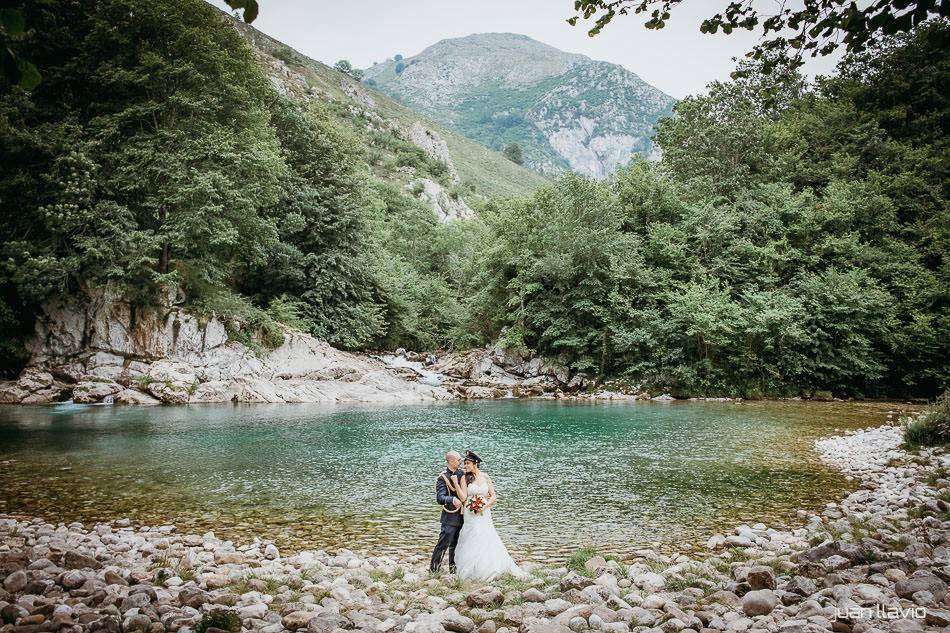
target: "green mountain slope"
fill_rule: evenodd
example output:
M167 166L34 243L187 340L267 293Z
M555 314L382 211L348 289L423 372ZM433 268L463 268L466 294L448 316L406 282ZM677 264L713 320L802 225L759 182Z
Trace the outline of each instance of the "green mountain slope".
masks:
M654 148L650 139L657 119L671 114L675 100L620 66L561 51L520 34L490 33L440 41L413 57L377 64L365 71L366 82L487 147L499 150L511 142L521 145L527 165L547 175L570 170L602 179L630 160L633 154L650 155Z
M423 127L446 144L449 172L457 174L457 178L447 178L444 183L454 197L458 195L470 203L496 196L509 196L532 192L548 180L534 171L517 165L500 154L447 129L367 85L361 85L340 72L306 56L244 23L235 20L235 26L252 47L270 79L279 92L303 101L316 100L329 104L334 118L354 133L367 148L367 161L377 175L406 186L414 179L407 169L390 168L393 162L409 162L399 157L401 141L413 142L411 129Z

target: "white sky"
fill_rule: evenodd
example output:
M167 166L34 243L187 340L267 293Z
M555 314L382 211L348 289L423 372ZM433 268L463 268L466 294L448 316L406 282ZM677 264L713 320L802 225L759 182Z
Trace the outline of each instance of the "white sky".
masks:
M329 64L345 58L361 69L399 53L407 57L442 39L486 32L518 32L563 50L622 65L656 87L677 98L704 91L705 85L715 79L727 79L734 66L733 57L741 57L757 41L758 33L736 32L730 35L704 35L698 31L701 20L723 10L728 0L691 0L674 9L666 28L656 31L644 29L640 15L619 16L595 38L588 37L583 21L573 28L564 21L573 14L573 0L348 0L331 2L327 0L260 0L261 12L253 26L313 58ZM809 59L805 69L809 75L831 74L839 54L823 58ZM777 0L761 0L765 13ZM220 8L228 9L222 0L208 0Z

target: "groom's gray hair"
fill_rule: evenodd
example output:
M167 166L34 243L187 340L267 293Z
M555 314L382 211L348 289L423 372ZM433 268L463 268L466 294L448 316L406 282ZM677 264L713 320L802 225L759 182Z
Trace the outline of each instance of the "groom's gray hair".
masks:
M445 458L447 459L451 457L453 457L457 459L461 459L461 457L462 457L460 453L454 450L451 450L446 453Z

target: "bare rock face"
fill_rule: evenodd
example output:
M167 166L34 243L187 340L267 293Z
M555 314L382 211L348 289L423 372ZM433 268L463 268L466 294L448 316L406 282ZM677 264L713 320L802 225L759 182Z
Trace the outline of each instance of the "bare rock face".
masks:
M404 133L405 137L432 158L445 163L454 182L458 181L459 177L452 159L446 141L436 132L416 120Z
M433 370L462 381L455 388L461 396L466 398L540 396L568 388L571 379L569 367L562 361L528 354L497 344L495 346L445 355L432 366Z
M446 223L462 219L471 219L475 217L475 213L464 201L461 196L454 196L439 183L429 178L419 178L410 183L409 188L421 186L422 190L418 194L418 198L432 208L439 222Z
M286 328L282 346L260 354L228 337L224 324L217 318L201 319L185 310L177 297L168 296L163 304L146 308L132 305L110 289L88 289L79 297L49 303L37 321L35 335L28 345L31 358L18 380L0 383L0 403L46 403L65 399L71 394L75 402L86 403L117 401L124 404L180 404L192 402L373 402L431 400L451 397L445 389L400 378L375 359L343 352L302 332Z

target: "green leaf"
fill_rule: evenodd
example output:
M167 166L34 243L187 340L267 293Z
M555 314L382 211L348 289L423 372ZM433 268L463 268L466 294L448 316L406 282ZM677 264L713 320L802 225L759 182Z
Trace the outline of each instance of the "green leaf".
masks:
M17 64L20 75L18 86L27 91L31 91L41 83L42 77L39 71L35 65L28 61L20 59Z
M22 35L26 29L25 19L20 9L6 8L0 9L0 25L7 36L14 37Z

